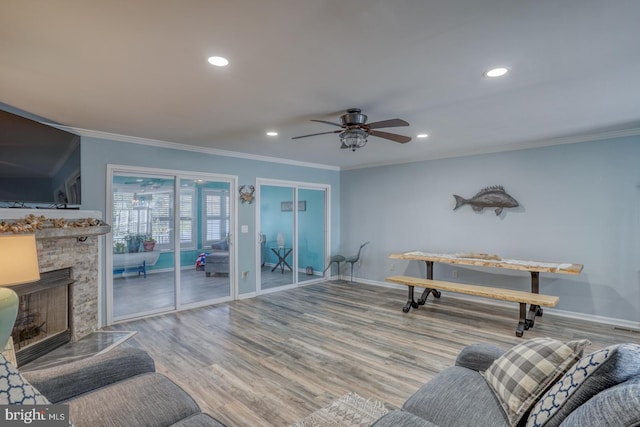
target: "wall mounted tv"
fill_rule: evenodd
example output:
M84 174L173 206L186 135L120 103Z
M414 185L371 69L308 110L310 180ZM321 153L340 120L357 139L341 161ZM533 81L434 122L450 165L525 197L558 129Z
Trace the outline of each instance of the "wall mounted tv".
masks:
M80 157L80 136L15 114L0 110L0 207L72 207L81 204Z

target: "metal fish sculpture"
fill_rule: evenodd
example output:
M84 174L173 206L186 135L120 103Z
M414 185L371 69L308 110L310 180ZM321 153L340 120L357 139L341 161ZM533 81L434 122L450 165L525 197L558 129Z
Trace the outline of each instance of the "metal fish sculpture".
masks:
M471 206L474 211L480 212L485 208L497 208L494 210L497 217L501 214L504 208L511 208L518 207L519 203L514 198L507 194L502 186L492 186L483 189L470 199L466 199L457 195L453 195L456 201L455 210L462 206L467 204Z

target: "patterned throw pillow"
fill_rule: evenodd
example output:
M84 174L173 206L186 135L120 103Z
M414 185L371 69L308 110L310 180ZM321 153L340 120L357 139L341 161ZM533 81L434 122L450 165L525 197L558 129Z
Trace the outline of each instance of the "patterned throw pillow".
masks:
M493 362L484 374L486 380L497 397L511 425L516 426L523 416L535 403L541 395L581 357L584 347L590 343L587 339L564 343L551 338L535 338L515 346Z
M602 391L640 375L640 345L634 344L619 344L602 349L588 355L579 360L558 382L553 385L535 405L531 412L527 421L527 427L557 426L578 407L591 398Z
M27 382L13 365L6 360L4 356L0 353L0 404L22 404L26 405L43 404L50 404L50 402L37 390Z

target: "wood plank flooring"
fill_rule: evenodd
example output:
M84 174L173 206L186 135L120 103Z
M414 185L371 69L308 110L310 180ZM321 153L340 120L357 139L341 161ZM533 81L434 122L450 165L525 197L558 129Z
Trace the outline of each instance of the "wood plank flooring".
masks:
M136 274L114 276L113 282L114 294L114 315L115 319L130 317L134 315L164 308L168 310L175 306L175 273L171 271L150 271L146 278ZM228 275L214 274L207 276L204 271L196 271L195 268L181 270L181 294L182 304L190 304L203 301L220 300L231 296L230 280ZM262 290L272 289L291 284L293 279L292 272L288 271L282 274L279 269L271 273L272 266L263 266L261 273ZM300 271L298 275L298 283L313 280L321 280L322 276L310 276Z
M547 313L521 338L514 337L518 314L518 306L504 307L459 299L448 293L405 315L401 310L406 300L406 291L340 281L331 281L227 303L114 325L108 329L138 331L136 335L121 345L143 348L155 358L157 370L170 377L194 397L202 409L230 426L287 426L350 391L385 402L389 408L397 408L424 383L446 367L452 365L458 352L466 345L478 342L489 342L507 348L528 338L549 336L562 340L586 338L592 342L587 351L622 342L639 342L640 336L637 332L616 330L613 326L556 317Z

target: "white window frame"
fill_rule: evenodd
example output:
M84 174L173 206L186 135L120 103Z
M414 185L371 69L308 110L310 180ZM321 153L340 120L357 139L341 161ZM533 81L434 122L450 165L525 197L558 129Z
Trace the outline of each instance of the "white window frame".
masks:
M202 234L201 239L204 246L208 247L217 242L225 238L228 238L230 231L230 214L229 210L231 201L229 191L222 189L214 189L212 188L203 190L202 219ZM207 195L215 195L220 196L220 211L218 215L210 215L207 211L207 205L206 201ZM208 228L208 223L209 219L217 220L220 221L220 228L219 237L215 239L208 238L209 231Z

